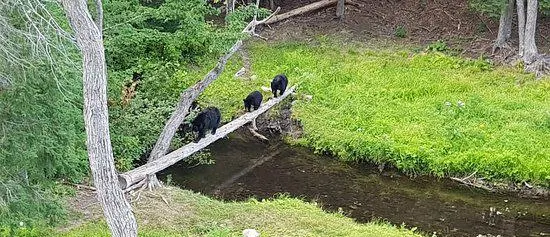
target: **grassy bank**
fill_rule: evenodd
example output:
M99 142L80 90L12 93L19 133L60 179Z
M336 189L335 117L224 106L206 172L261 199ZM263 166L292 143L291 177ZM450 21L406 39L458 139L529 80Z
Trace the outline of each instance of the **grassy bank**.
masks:
M416 236L420 236L410 231L402 230L386 224L359 224L340 214L330 214L323 212L317 205L307 203L291 198L283 197L270 201L222 202L188 191L175 188L170 188L151 193L145 192L139 200L133 204L140 229L140 236L242 236L242 229L253 228L261 232L262 236ZM95 221L59 234L59 236L110 236L105 223L101 221ZM160 196L164 197L170 205L165 204ZM97 206L95 211L101 213Z
M428 173L440 176L451 175L466 175L474 172L486 178L530 182L546 186L550 185L550 86L549 80L535 81L533 77L513 69L494 68L482 60L465 60L436 53L413 53L409 50L370 49L366 47L350 45L336 45L332 42L326 41L314 45L299 43L254 43L249 48L253 63L252 69L257 78L253 80L234 79L232 75L240 66L240 62L232 62L224 76L214 83L201 98L202 102L222 107L226 119L241 109L244 96L252 90L268 85L274 75L283 72L287 74L292 84L302 82L299 92L314 96L311 102L300 101L294 107L294 114L304 125L305 137L297 142L321 152L330 152L346 160L367 160L379 163L390 163L405 172L413 174Z

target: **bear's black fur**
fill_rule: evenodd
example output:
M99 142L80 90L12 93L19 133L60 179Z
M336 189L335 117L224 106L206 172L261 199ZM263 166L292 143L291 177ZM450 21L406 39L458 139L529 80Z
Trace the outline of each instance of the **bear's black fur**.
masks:
M218 108L214 107L208 107L196 116L192 123L194 133L195 132L198 132L198 136L194 143L197 143L200 139L205 137L206 131L211 130L211 134L215 134L221 120L221 114Z
M280 74L280 75L275 76L271 83L271 88L272 92L274 95L274 97L277 97L277 90L279 90L281 95L285 92L288 82L287 78L284 74Z
M258 91L254 91L247 96L246 99L243 100L244 102L245 109L249 112L250 112L252 107L256 110L259 108L263 99L263 98L262 94Z

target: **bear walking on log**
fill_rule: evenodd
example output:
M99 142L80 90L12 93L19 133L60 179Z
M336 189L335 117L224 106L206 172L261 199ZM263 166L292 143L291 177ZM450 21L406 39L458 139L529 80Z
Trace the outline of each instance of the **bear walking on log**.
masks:
M262 94L258 91L255 91L251 93L243 100L245 108L249 113L253 107L255 111L256 110L259 108L263 99L263 98Z
M202 138L204 138L207 131L211 129L211 134L215 134L221 120L221 114L218 108L214 107L208 107L200 113L199 113L192 123L194 132L198 132L198 136L195 140L196 144Z
M285 91L288 83L287 77L283 74L278 74L280 75L275 76L271 83L271 87L272 93L273 93L275 98L277 97L277 91L280 91L280 94L278 95L282 95Z

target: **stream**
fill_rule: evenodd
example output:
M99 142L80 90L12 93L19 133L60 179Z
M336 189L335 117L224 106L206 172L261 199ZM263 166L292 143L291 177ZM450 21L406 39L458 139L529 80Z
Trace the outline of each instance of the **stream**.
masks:
M183 163L178 163L160 173L161 180L166 180L169 174L172 184L224 200L244 200L254 197L260 199L275 197L279 194L286 194L308 201L317 201L325 211L340 211L359 222L368 222L372 220L384 220L398 226L404 223L408 228L417 227L421 232L429 234L435 233L439 236L475 236L479 235L524 236L550 236L550 200L521 198L514 194L496 194L460 185L447 179L440 179L424 176L411 178L392 170L381 171L371 165L342 162L332 157L314 154L308 149L290 146L280 141L272 141L268 144L263 143L243 132L234 132L226 139L220 140L208 147L216 163L189 168Z

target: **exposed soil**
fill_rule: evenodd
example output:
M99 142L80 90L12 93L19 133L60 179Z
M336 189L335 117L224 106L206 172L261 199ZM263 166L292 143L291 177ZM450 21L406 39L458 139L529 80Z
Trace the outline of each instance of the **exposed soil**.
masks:
M320 35L332 35L355 41L366 42L375 39L387 39L394 40L401 44L411 44L423 46L438 40L444 40L447 45L464 56L475 57L482 55L490 55L493 41L496 37L498 30L498 19L491 19L469 9L467 0L355 0L356 5L347 5L345 19L341 21L335 18L335 7L330 7L314 12L291 18L266 28L262 34L272 40L304 40L308 41ZM550 18L540 18L538 22L537 42L539 49L542 53L548 53L550 41ZM282 12L297 8L316 1L317 0L280 0L275 3L282 8ZM395 32L398 27L402 27L407 33L404 39L395 36ZM517 31L514 26L512 38L517 39Z

